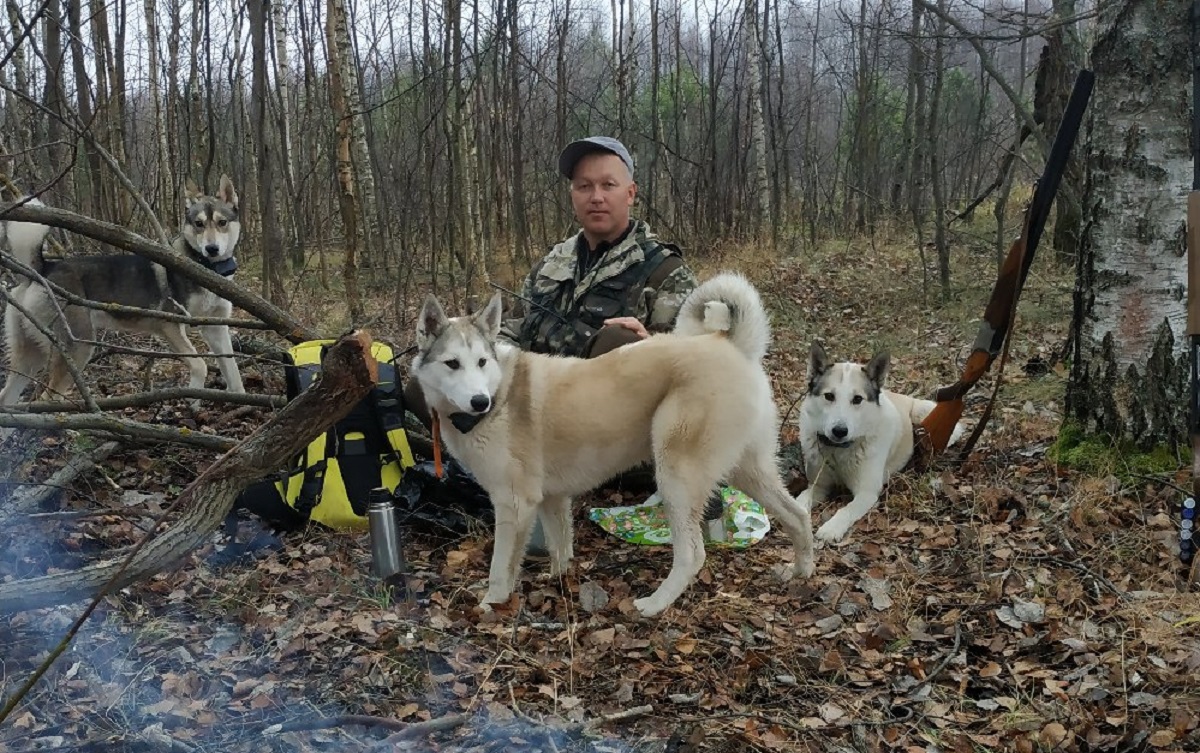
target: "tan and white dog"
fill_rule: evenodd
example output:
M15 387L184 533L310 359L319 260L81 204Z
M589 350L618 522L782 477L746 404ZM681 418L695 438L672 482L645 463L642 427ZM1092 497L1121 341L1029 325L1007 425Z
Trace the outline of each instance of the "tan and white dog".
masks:
M833 363L820 343L813 343L811 350L808 371L808 393L802 405L799 418L800 438L809 487L798 498L808 510L821 503L837 488L847 488L854 497L818 529L816 539L833 543L844 538L850 527L875 506L887 480L909 463L914 449L913 423L920 423L933 409L936 403L884 390L883 385L890 366L890 355L880 352L865 365L851 362ZM962 427L959 423L950 440L953 444L961 435Z
M788 495L777 465L778 418L768 377L762 364L771 337L766 313L755 288L740 276L724 273L699 286L683 304L674 334L657 335L590 360L526 353L498 338L503 310L499 294L475 315L449 319L435 296L427 297L417 324L418 355L412 367L448 449L488 492L495 510L495 540L485 604L507 602L518 580L522 558L536 516L544 526L553 574L563 573L573 555L571 498L651 459L672 532L673 562L668 576L653 594L634 601L641 615L654 616L668 608L690 584L706 561L701 522L708 495L723 479L758 500L791 537L795 561L783 571L784 578L813 573L813 546L809 510Z

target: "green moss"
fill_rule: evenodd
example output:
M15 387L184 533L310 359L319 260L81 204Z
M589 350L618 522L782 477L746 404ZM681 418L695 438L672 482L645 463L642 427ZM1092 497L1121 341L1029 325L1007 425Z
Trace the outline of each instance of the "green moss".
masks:
M1157 445L1148 451L1139 450L1131 441L1114 440L1103 434L1087 434L1080 425L1074 422L1065 422L1056 441L1048 450L1047 456L1054 462L1093 475L1113 475L1124 478L1171 473L1191 459L1181 457L1176 449L1164 444Z

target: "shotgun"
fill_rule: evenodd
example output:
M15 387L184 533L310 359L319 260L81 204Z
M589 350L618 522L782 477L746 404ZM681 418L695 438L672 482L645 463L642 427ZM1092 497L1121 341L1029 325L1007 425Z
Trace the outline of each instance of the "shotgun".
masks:
M936 406L921 424L919 449L923 466L944 450L955 427L963 412L965 395L987 371L1005 346L1007 336L1013 323L1017 304L1050 212L1051 207L1082 121L1094 83L1094 74L1085 68L1078 75L1042 175L1036 184L1025 215L1021 234L1013 243L1001 267L970 355L957 382L936 392ZM976 436L988 419L985 414L976 430Z
M1181 503L1180 516L1180 559L1186 566L1191 564L1199 541L1193 538L1197 521L1197 503L1200 499L1200 142L1200 122L1196 111L1200 106L1200 0L1194 0L1191 11L1191 48L1193 68L1193 102L1192 125L1193 181L1187 204L1187 313L1186 328L1190 359L1190 391L1188 424L1193 456L1192 461L1192 495Z

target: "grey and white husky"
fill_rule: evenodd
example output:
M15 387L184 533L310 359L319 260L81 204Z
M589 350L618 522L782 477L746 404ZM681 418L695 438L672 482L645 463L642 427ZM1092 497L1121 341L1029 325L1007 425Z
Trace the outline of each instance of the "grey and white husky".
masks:
M771 332L758 292L742 277L726 273L703 283L684 301L674 334L659 334L589 360L523 352L499 338L502 307L498 294L476 315L449 318L435 297L427 298L417 323L418 354L412 368L449 450L487 490L495 510L495 540L485 604L506 602L514 589L535 516L542 520L554 575L564 571L573 555L571 497L594 488L617 474L652 459L671 531L674 563L658 590L633 602L643 616L657 615L669 607L690 584L706 561L701 524L708 495L723 478L760 502L790 537L795 561L780 574L810 576L814 566L809 510L787 494L777 463L778 416L763 361Z
M911 397L882 389L890 367L890 356L886 352L875 355L866 365L850 362L833 363L820 343L812 343L808 370L808 390L799 415L800 439L809 486L798 498L810 509L824 501L835 488L845 487L854 497L817 530L816 539L828 542L840 541L852 526L875 506L887 480L909 463L914 449L914 424L923 421L934 408L935 402ZM959 423L950 439L951 444L960 437L963 426Z
M189 279L135 254L112 254L74 257L57 260L44 259L40 250L49 228L37 223L0 221L0 248L7 243L14 257L57 285L87 300L202 317L230 318L233 304ZM11 292L15 301L66 345L71 359L81 370L92 356L98 329L110 329L159 336L175 353L194 354L183 358L190 370L189 388L203 387L208 368L188 338L188 325L131 313L110 313L56 300L42 281L23 279ZM173 249L228 277L236 270L235 250L240 234L238 197L230 177L223 175L216 195L204 195L189 179L187 187L185 214L180 233L172 242ZM7 378L0 395L0 407L16 403L30 384L48 367L47 396L52 399L67 394L73 382L60 352L47 337L16 306L8 305L4 318L4 341L9 363ZM223 355L217 363L228 390L238 393L244 392L241 376L233 356L229 328L220 324L197 327L212 352Z

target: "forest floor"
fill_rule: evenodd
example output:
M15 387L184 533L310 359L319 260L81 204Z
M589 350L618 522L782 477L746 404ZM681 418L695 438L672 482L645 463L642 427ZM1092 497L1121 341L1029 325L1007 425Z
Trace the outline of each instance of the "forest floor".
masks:
M477 606L492 544L486 530L455 538L412 531L407 547L415 599L402 601L370 575L367 534L315 531L286 537L247 561L226 562L229 540L220 533L177 568L109 598L0 729L0 751L500 751L1072 751L1200 751L1200 586L1190 585L1173 549L1175 509L1190 478L1183 462L1162 474L1114 461L1086 472L1053 463L1047 452L1060 431L1067 369L1059 359L1067 339L1073 275L1040 257L1023 298L1009 365L992 422L967 463L894 478L878 508L853 528L845 543L819 550L815 576L783 585L770 572L791 554L777 531L747 550L712 549L699 580L661 618L641 619L630 604L666 576L670 549L622 543L586 519L587 507L637 500L605 489L577 501L576 565L562 581L549 579L543 563L530 563L511 608L485 615ZM775 343L768 359L780 408L794 422L811 339L821 337L835 359L864 359L882 347L893 352L891 389L925 395L958 376L995 276L993 252L958 246L952 300L940 303L931 261L928 294L916 252L899 244L861 238L779 260L741 249L692 261L704 272L740 268L760 284L775 321ZM211 452L144 447L124 450L58 497L51 508L94 513L84 517L48 518L0 532L0 581L74 565L136 541L147 521L212 460ZM82 604L0 617L0 697L13 693L60 640ZM182 406L158 414L238 437L261 423L265 410L189 412ZM42 478L74 448L69 437L44 439L37 474ZM116 359L95 368L100 388L116 391L133 365ZM282 391L278 371L247 367L250 390ZM292 307L316 322L332 316L328 294ZM971 394L966 416L977 418L993 383L990 376ZM796 476L795 428L784 426L784 466ZM414 726L402 746L381 742L404 727L441 719L445 730ZM376 332L403 348L412 338L396 324ZM816 525L834 510L832 503L814 511Z

